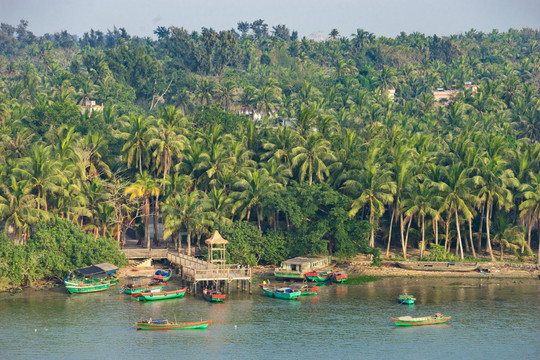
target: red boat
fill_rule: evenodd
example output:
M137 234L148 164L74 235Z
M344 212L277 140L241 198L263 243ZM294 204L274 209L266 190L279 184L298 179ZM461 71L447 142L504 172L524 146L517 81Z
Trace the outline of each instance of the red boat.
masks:
M203 298L208 301L211 302L223 302L227 296L216 290L209 290L205 288L203 290Z

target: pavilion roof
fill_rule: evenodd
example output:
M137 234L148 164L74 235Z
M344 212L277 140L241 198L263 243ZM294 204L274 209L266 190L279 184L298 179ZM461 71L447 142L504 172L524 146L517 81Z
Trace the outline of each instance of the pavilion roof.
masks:
M209 238L205 240L205 243L208 244L216 245L217 244L227 244L228 242L227 240L223 239L223 237L219 234L220 233L216 230L213 235Z

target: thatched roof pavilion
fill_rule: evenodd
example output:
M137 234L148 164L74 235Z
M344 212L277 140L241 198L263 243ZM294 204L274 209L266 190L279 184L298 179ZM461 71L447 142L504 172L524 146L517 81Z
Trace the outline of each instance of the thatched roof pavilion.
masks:
M211 263L224 264L226 263L225 256L225 252L226 244L229 242L221 236L217 230L216 230L213 235L209 238L204 241L208 246L208 258ZM217 256L213 256L215 252L217 252Z

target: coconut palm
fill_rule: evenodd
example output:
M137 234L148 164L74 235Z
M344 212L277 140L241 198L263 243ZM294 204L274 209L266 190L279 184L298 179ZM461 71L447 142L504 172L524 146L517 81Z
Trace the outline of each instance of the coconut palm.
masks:
M520 189L522 192L525 200L520 204L519 208L521 217L532 215L531 223L534 218L538 229L539 227L538 236L539 243L538 245L537 264L540 264L540 230L539 226L540 222L540 172L536 173L531 172L529 176L531 180L530 183L521 185Z
M292 149L292 158L291 163L293 168L298 168L298 178L300 183L302 183L307 175L309 179L309 185L312 185L314 176L321 182L330 175L325 160L335 160L334 156L331 152L330 143L319 134L316 133L309 136L303 144Z
M132 113L126 118L124 116L125 130L121 135L125 141L122 151L127 162L128 169L133 163L138 170L141 176L148 163L148 149L150 139L154 138L156 130L153 125L153 118L142 116Z

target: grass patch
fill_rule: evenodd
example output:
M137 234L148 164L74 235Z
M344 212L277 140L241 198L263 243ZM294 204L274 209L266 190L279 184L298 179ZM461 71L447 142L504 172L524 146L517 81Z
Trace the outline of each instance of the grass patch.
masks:
M346 283L346 284L350 285L354 285L364 283L376 281L380 279L379 277L373 276L358 276L356 277L349 277Z

